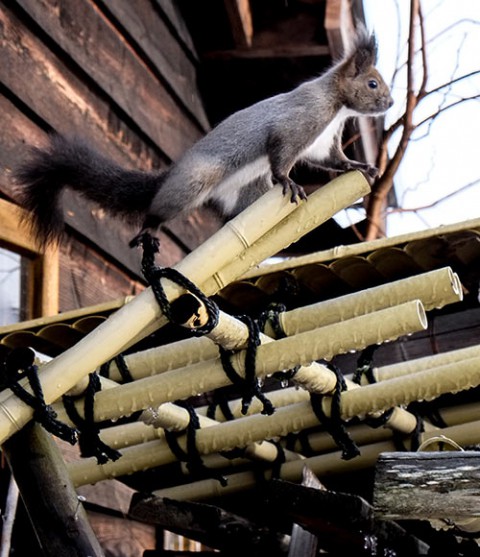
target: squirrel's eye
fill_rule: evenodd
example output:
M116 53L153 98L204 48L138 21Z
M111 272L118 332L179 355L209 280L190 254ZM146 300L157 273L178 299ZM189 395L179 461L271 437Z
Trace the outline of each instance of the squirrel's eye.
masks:
M374 79L372 79L368 81L368 87L372 89L376 89L378 86L378 82Z

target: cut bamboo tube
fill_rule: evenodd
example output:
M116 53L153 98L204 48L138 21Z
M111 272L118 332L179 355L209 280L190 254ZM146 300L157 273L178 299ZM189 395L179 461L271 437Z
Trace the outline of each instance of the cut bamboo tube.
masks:
M294 322L300 320L303 329L319 327L415 299L420 299L427 310L442 307L447 304L462 300L462 292L458 276L448 267L397 281L338 298L280 314L280 321L288 336L299 327ZM126 362L133 377L137 379L193 364L197 362L212 359L218 357L218 347L210 338L203 336L184 340L125 356ZM215 329L223 332L214 340L226 348L235 349L244 348L247 338L247 328L243 323L226 319L221 311L219 324ZM110 375L113 380L121 381L121 374L113 361L110 366ZM266 329L267 336L274 337L273 331Z
M298 364L305 365L319 358L330 359L335 355L349 351L362 349L369 345L395 339L402 335L425 329L427 322L423 307L417 300L346 321L262 345L257 348L256 368L258 378L281 370L290 369ZM95 420L115 419L142 409L204 393L230 384L219 359L199 363L192 366L150 377L97 393L95 408ZM333 392L336 382L336 375L325 367L323 374L315 373L316 391L321 393L322 385L326 392ZM238 351L231 359L232 364L239 375L244 376L244 351Z
M190 416L187 410L171 403L164 403L154 410L151 408L144 411L141 417L144 423L149 425L156 429L161 428L178 432L185 431L190 422ZM250 459L260 460L270 462L274 461L278 455L278 449L272 442L264 441L261 443L254 443L245 447L245 456ZM218 422L205 416L198 415L200 428L212 427L218 425ZM292 458L291 454L288 459Z
M373 467L380 453L386 452L397 451L393 441L384 441L363 446L359 456L351 460L343 460L339 451L308 458L302 461L292 461L281 466L279 476L282 479L295 482L301 481L303 467L307 466L313 473L321 478L353 472ZM154 491L152 495L180 500L200 501L215 497L223 497L250 489L256 486L258 481L258 474L248 471L227 476L227 486L222 486L217 480L205 480ZM480 421L449 427L441 430L442 434L460 445L480 443ZM421 435L422 441L439 434L434 432L428 432ZM272 474L267 472L265 476L268 480Z
M472 358L480 359L480 345L476 345L469 347L460 349L415 359L385 366L373 368L374 377L378 381L386 380L411 374L443 365L453 363Z
M340 297L284 312L279 314L279 323L286 335L290 336L308 330L376 311L416 299L421 301L427 311L463 300L462 288L458 276L448 267L442 269L385 284ZM274 332L270 327L264 331L271 336L275 336Z
M377 411L384 411L391 407L406 404L413 401L428 401L448 393L452 394L478 386L480 382L480 370L477 357L470 359L443 365L405 376L383 381L362 387L362 388L346 392L342 400L342 417L347 420L355 416L363 416L367 413L372 411L372 407ZM362 392L362 397L358 397L358 392Z

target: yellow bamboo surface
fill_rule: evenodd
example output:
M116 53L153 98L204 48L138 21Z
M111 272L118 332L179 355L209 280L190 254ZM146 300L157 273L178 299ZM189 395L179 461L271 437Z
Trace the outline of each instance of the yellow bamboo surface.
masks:
M430 400L448 392L457 392L480 384L480 370L475 360L467 360L460 363L451 364L436 368L434 373L430 370L344 392L341 399L341 418L346 420L373 412L386 410L391 407L419 400ZM262 440L285 436L289 433L310 428L318 424L318 420L309 402L305 401L277 409L273 416L254 415L198 430L196 438L197 448L201 454L208 454L245 446ZM90 458L72 464L71 474L75 483L82 482L90 483L116 475L121 475L170 462L173 456L161 440L150 442L138 447L131 447L123 450L123 458L97 467ZM327 417L330 413L330 398L325 396L323 406ZM436 430L424 432L425 437L439 434ZM452 374L452 365L456 365L456 372Z
M469 347L460 349L407 361L380 367L377 367L372 370L377 381L381 381L405 375L451 363L460 362L465 359L475 358L480 359L480 345L476 345Z
M380 453L396 451L395 444L391 441L383 441L362 446L360 456L350 460L342 460L340 451L337 451L308 458L302 461L293 461L283 464L280 470L279 477L285 480L297 482L301 482L303 466L307 466L311 471L321 478L328 476L354 472L360 470L373 467ZM258 476L253 472L248 471L227 476L227 484L224 488L217 480L204 480L155 491L152 494L161 497L166 497L181 500L199 501L217 497L222 497L253 488L258 483ZM460 445L480 443L480 421L445 428L441 432L447 437ZM421 435L422 442L439 434L435 432L428 432ZM267 473L267 478L271 478L271 473Z
M419 299L428 311L429 310L462 300L462 293L458 277L450 267L425 273L345 296L289 311L280 314L280 321L287 336L299 331L319 327L415 299ZM126 356L125 360L134 379L138 379L218 357L217 343L228 349L244 348L248 337L247 326L220 311L219 324L209 337L197 337L179 341ZM110 368L110 377L120 382L121 376L116 364L112 362ZM272 328L266 328L267 335L274 336ZM269 338L264 335L263 341Z
M295 208L281 193L280 188L274 188L227 224L217 233L178 264L175 268L198 285L202 285L214 274L227 265L232 258L240 259L242 252L293 211L298 211L308 205L308 211L298 212L299 221L289 220L290 235L285 231L280 248L284 247L369 191L368 183L359 171L338 177L333 186L321 188L306 201ZM157 328L164 324L165 320L149 287L124 307L120 309L97 328L74 346L45 365L42 375L42 386L46 402L51 403L59 398L90 372L106 361L111 359L152 327ZM34 411L13 395L0 403L0 443L2 443L31 419ZM169 281L164 279L163 284L168 299L172 300L179 296L181 289ZM272 243L269 249L261 250L261 257L267 257L277 252L279 248L277 243ZM247 261L244 257L243 272L260 261L250 254ZM203 290L207 296L212 294L218 289L213 283L210 290ZM304 221L307 214L311 214L308 220L309 230Z
M304 333L261 345L257 348L256 369L257 376L262 377L280 370L290 369L298 364L304 365L320 358L330 359L336 354L344 353L350 350L360 350L372 344L395 339L405 334L425 329L427 324L423 307L417 300L403 304ZM118 418L151 406L157 406L165 402L183 399L213 390L230 384L219 358L140 380L100 392L96 395L95 414L96 421ZM331 392L336 381L335 373L323 367L324 373L315 373L316 391L321 393L322 383L327 393ZM244 376L244 350L234 353L231 361L238 374Z
M403 303L415 299L419 299L427 311L463 300L462 288L458 277L450 268L446 267L438 270L385 284L340 297L284 312L279 315L280 326L288 336L314 328L319 327ZM266 329L265 333L273 335L273 331Z

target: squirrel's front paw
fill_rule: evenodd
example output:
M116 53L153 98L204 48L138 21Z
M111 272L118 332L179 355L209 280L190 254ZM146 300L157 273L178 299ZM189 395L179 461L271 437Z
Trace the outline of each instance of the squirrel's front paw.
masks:
M283 195L287 195L290 190L291 195L290 202L298 204L299 199L307 200L307 196L302 186L299 185L290 178L288 177L284 177L274 176L273 179L274 183L278 183L282 186L283 190Z
M366 166L364 169L364 170L367 175L373 179L377 178L379 171L377 167L370 165L366 165Z

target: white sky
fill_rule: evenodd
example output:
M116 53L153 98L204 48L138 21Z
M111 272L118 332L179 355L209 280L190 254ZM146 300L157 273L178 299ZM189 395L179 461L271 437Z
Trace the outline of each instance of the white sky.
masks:
M480 99L475 99L448 110L435 120L427 137L411 142L396 178L396 190L399 203L403 208L417 208L436 201L479 179L477 184L431 208L413 213L397 213L389 216L387 232L389 236L480 217ZM452 76L459 76L480 69L480 0L421 0L425 17L427 37L432 39L428 45L429 80L427 91L451 80ZM368 27L376 32L379 46L379 58L378 67L387 82L391 83L397 60L398 46L402 55L406 55L409 0L364 0L365 11ZM423 101L415 113L415 121L419 121L435 111L442 102L449 104L462 97L480 94L480 74L454 86L447 96L441 93ZM402 111L405 95L405 72L398 73L391 90L396 104L387 114L386 125L395 120ZM424 125L415 135L422 136L429 130ZM433 38L449 27L450 31ZM458 25L451 27L458 20Z

